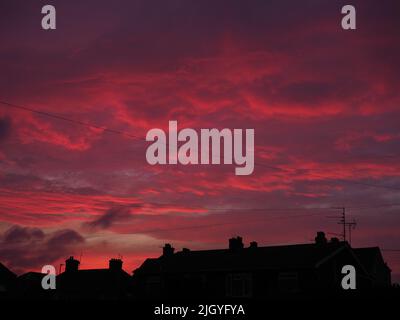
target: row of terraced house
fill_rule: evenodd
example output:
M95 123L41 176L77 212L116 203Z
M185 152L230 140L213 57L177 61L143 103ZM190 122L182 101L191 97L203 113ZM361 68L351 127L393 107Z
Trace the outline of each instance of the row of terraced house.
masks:
M122 259L110 259L108 268L83 270L79 268L80 262L73 257L69 257L65 263L65 271L56 276L56 290L44 290L40 284L44 274L32 272L17 276L0 263L0 296L5 298L74 299L145 299L181 297L188 298L206 297L211 298L264 298L281 296L314 295L324 292L332 293L341 291L342 267L346 265L353 265L356 270L356 278L357 290L363 291L382 288L389 288L391 284L391 271L384 260L379 247L353 248L347 243L336 238L328 240L323 232L318 232L314 243L272 246L260 246L255 242L251 242L248 247L244 245L241 237L229 238L229 247L225 249L193 251L184 247L181 251L175 251L171 244L165 244L162 254L157 258L148 258L131 274L124 271Z

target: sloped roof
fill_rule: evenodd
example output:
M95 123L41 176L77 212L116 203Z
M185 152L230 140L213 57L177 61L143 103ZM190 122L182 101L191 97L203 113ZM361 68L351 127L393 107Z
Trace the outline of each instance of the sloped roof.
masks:
M83 269L70 272L73 274L78 274L84 276L99 276L108 274L113 273L121 273L128 274L123 270L111 270L106 268L104 269ZM61 274L68 274L68 272L64 272Z
M28 272L19 276L18 279L23 281L27 280L28 281L41 281L46 274L45 273L35 272Z
M163 256L153 259L148 259L143 263L141 267L135 270L135 274L143 272L146 273L171 272L195 272L225 270L268 269L278 269L291 268L295 269L308 268L313 268L319 262L325 258L332 256L339 250L348 245L341 243L329 243L325 245L308 244L247 248L236 250L225 249L221 250L187 251L181 251L169 256Z
M0 264L0 283L2 282L6 282L15 280L17 278L16 274L15 274L6 267L1 263Z
M381 263L381 264L385 265L384 259L383 258L379 247L369 247L365 248L358 248L354 249L354 251L357 257L361 262L367 270L369 273L373 272L377 263Z
M69 272L65 272L57 276L62 282L63 279L70 280L71 277L76 281L83 281L86 283L92 283L99 282L107 280L113 280L119 279L124 281L129 279L130 275L123 270L98 269L85 269Z
M127 288L131 280L131 276L123 270L97 269L88 269L61 273L57 278L58 288L61 294L72 294L82 295L93 294L103 296L112 295L117 293L121 290Z

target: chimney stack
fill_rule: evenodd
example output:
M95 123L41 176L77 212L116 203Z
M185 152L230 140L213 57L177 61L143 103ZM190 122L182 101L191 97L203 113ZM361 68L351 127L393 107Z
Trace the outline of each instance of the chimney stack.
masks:
M176 250L170 245L172 244L166 243L163 248L163 256L172 256L174 254L174 250Z
M236 251L242 249L243 249L244 245L243 244L242 237L239 236L229 239L229 249L232 250Z
M116 259L114 258L109 260L109 270L116 271L122 270L123 261L120 259Z
M78 271L80 262L77 260L72 256L70 256L65 262L65 272L73 272Z
M258 247L258 243L256 241L252 241L251 243L250 241L250 245L249 248L254 249Z
M323 245L327 244L327 240L325 236L325 233L320 231L321 232L317 232L317 236L315 238L315 244L319 245Z

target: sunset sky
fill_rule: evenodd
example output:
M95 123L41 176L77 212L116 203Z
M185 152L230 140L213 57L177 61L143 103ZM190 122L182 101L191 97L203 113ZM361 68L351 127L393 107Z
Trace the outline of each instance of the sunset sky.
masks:
M353 246L377 246L386 250L400 250L400 1L349 1L357 8L357 31L346 31L341 28L341 7L349 2L325 0L195 1L174 0L142 1L39 1L1 0L0 8L0 101L118 131L114 133L43 115L0 103L0 261L15 272L38 271L45 264L59 265L69 255L81 258L81 268L107 267L108 258L123 256L125 270L130 272L147 258L160 255L162 245L168 241L178 250L187 247L193 249L226 248L230 236L241 235L246 244L254 240L263 245L312 242L317 231L325 231L329 238L342 231L338 223L340 211L331 207L346 207L349 220L356 219L357 227L352 233ZM255 128L255 170L251 176L235 176L234 165L151 166L146 161L146 133L153 128L168 128L168 120L178 120L178 128ZM41 30L41 7L52 3L57 9L57 30ZM400 251L382 251L396 281L400 281Z

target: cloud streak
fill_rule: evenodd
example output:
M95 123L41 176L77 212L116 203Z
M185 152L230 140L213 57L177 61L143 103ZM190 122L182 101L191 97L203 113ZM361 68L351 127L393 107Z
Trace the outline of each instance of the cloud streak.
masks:
M129 222L132 218L131 211L131 207L116 207L108 209L105 213L91 221L84 224L86 226L90 228L108 229L112 227L118 223L125 223Z

